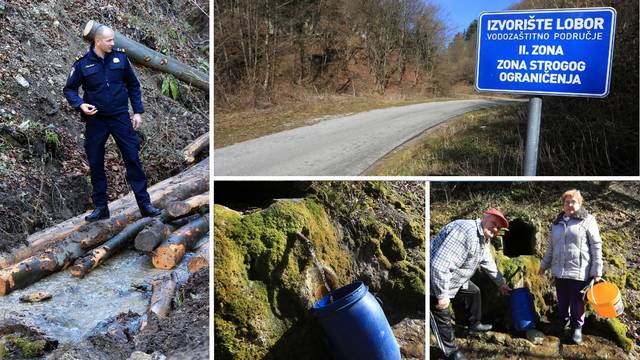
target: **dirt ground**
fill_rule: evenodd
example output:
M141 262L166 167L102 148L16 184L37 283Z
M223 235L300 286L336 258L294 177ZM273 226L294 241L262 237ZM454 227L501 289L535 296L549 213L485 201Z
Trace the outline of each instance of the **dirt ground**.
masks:
M209 337L209 283L208 268L201 270L193 275L182 290L184 302L179 308L171 313L166 319L159 320L155 318L149 320L148 326L139 334L135 338L135 350L150 353L157 350L170 358L183 358L187 353L190 359L209 359L208 349Z

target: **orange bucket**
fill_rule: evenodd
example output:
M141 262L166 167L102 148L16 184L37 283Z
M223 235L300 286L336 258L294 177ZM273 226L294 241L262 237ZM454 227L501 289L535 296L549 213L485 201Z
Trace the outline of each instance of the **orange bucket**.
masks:
M619 288L614 284L610 282L601 282L592 286L587 292L587 298L593 309L600 317L607 318L614 318L622 314L624 310L624 306Z

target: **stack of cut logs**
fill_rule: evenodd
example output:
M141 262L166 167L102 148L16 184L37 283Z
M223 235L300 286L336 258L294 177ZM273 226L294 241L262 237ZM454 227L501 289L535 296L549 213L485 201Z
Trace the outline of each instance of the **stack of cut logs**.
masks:
M112 213L112 218L92 223L84 222L84 214L30 236L27 245L0 257L0 297L14 290L24 288L51 274L71 267L71 275L82 278L117 252L130 246L151 256L153 266L162 269L175 269L170 276L154 282L150 310L161 317L166 316L176 289L185 283L189 275L209 265L208 256L209 206L209 161L208 157L185 171L148 189L152 202L163 210L160 216L142 218L132 194L113 202L109 206Z

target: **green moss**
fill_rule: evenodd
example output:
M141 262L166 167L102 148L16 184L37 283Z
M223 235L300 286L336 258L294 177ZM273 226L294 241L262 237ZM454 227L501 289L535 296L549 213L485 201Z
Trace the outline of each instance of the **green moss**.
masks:
M626 287L635 290L640 290L640 279L636 276L627 276L626 281Z
M390 286L388 290L390 298L405 310L410 311L423 311L425 303L425 272L420 268L406 261L398 261L393 264L390 273Z
M625 241L630 241L629 233L626 230L621 232L612 230L607 230L602 232L601 236L602 240L602 248L604 259L609 263L619 269L626 269L626 262L624 258L620 253L620 249L624 247Z
M553 308L545 302L545 293L551 291L550 285L546 277L538 275L537 271L539 267L540 261L536 256L522 256L511 258L504 256L501 252L494 253L495 258L499 269L505 278L508 279L508 285L513 288L525 286L530 290L534 298L534 306L539 316L548 315ZM494 291L489 294L491 296L499 297L498 293ZM502 304L502 298L500 301L496 300L496 304ZM495 311L501 311L499 308L491 310Z
M407 207L406 206L402 201L398 199L394 199L393 202L394 207L399 210L404 211L406 211Z
M371 238L370 240L370 244L373 248L375 257L381 262L386 269L391 269L392 265L388 258L385 256L380 246L380 242L381 241L376 238Z
M367 194L375 198L383 198L388 196L388 191L385 186L385 182L375 181L371 181L373 182L368 182L365 184L364 191Z
M625 352L629 353L633 348L633 340L627 337L627 327L621 322L615 318L607 319L606 324L607 324L613 338L616 342Z
M262 358L286 332L294 318L305 315L309 305L302 302L304 297L300 292L305 282L304 275L309 267L316 267L311 255L312 248L320 263L332 268L336 274L340 286L352 280L349 275L351 264L349 255L339 244L331 224L323 207L313 200L306 199L301 201L286 200L277 202L265 209L245 216L216 205L215 279L216 343L221 357L242 358ZM301 232L312 242L311 246L297 236L295 232Z
M4 337L7 344L11 344L19 349L20 353L23 358L29 358L43 356L44 354L44 349L46 345L46 340L37 340L33 341L23 337L15 335L8 335Z
M381 248L383 253L389 260L393 262L403 260L406 258L406 252L403 245L402 241L394 232L392 228L386 226L386 232L382 240L381 244Z
M424 223L416 220L411 220L404 225L401 233L403 242L409 247L422 246L425 242L425 230Z

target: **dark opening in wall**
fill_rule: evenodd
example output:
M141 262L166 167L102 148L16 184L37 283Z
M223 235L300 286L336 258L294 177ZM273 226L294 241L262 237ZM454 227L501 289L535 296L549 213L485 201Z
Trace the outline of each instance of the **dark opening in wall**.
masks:
M262 208L266 207L276 199L283 198L300 198L306 196L310 188L311 182L299 181L216 181L214 184L214 203L226 206L236 210L244 210L250 208Z
M532 224L519 218L510 221L509 227L509 231L505 232L503 239L504 256L515 257L523 255L531 255L535 254L536 246L536 238L537 228Z

